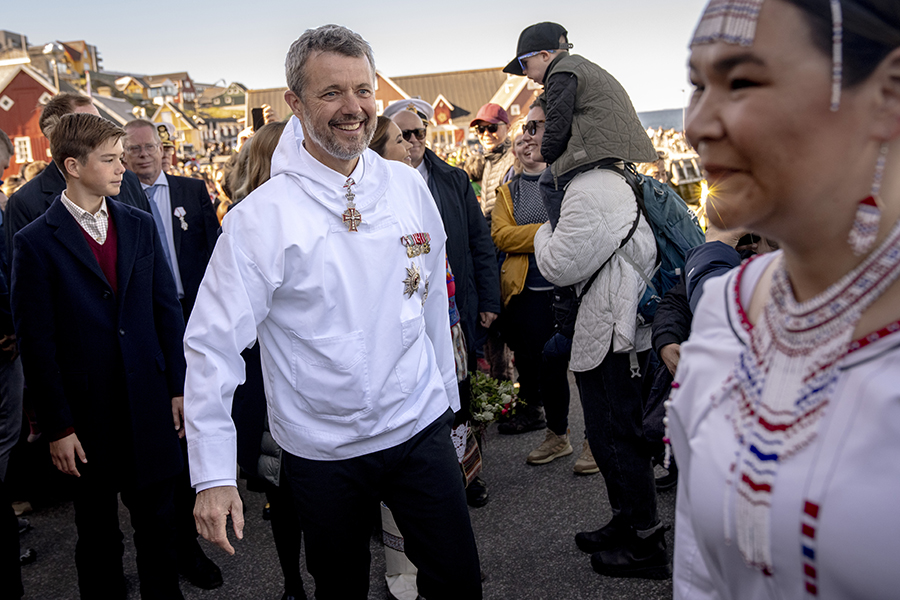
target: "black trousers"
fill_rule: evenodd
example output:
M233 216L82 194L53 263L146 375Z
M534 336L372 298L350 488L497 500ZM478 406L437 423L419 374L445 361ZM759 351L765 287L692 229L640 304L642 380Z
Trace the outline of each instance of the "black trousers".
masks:
M346 460L332 461L309 460L283 452L285 469L306 539L307 566L315 581L317 600L365 600L368 593L370 560L369 543L379 500L383 500L390 509L405 540L406 554L418 569L417 583L420 594L428 600L479 600L482 596L479 561L459 467L449 430L454 415L449 411L407 442L389 449Z
M611 348L599 366L589 371L575 373L583 410L587 436L592 453L605 480L609 501L613 514L638 531L649 531L658 524L657 500L650 445L646 441L643 431L643 414L642 377L631 377L629 353L615 354ZM650 351L637 353L642 373L646 373Z
M120 491L114 483L91 469L89 464L78 464L81 477L76 481L74 502L76 526L78 534L75 556L81 600L123 600L127 597L122 561L124 552L123 535L119 527L118 496ZM122 501L129 510L133 527L137 566L142 600L184 600L180 590L175 554L174 508L173 498L174 480L168 479L149 486L121 490Z
M553 336L552 291L535 291L526 289L512 297L501 318L504 337L515 355L520 387L519 395L532 409L544 405L548 428L558 435L567 434L570 393L567 374L568 361L565 357L545 358L543 354L544 344Z
M272 533L284 578L284 585L285 591L296 596L302 596L303 586L299 565L300 561L302 531L297 512L294 507L289 483L283 475L280 486L276 486L269 482L265 481L265 494L270 507Z
M186 439L182 437L180 444L184 466L183 471L174 478L173 487L174 496L175 542L176 557L178 568L189 569L194 566L199 558L203 553L198 541L198 534L193 513L196 501L196 493L191 484L190 477Z
M24 595L22 584L19 560L20 549L19 544L18 522L3 480L0 478L0 587L3 597L18 599Z

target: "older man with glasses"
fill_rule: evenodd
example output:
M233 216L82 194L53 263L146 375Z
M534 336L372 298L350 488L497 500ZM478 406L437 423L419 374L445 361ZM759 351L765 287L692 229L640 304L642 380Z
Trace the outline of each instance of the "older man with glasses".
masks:
M472 187L465 172L444 162L424 144L429 120L433 115L433 109L426 101L415 99L390 104L384 113L400 127L403 138L413 144L409 151L412 165L426 181L440 213L447 236L447 257L456 282L456 300L467 345L470 372L475 370L475 343L476 326L489 327L497 317L501 307L499 279L495 253L488 226L482 215ZM487 487L479 477L467 489L467 500L471 506L483 506L488 500ZM461 409L457 415L456 424L461 424L469 418L469 379L461 384Z
M138 177L149 204L170 268L173 274L185 321L190 317L202 278L216 242L218 224L210 198L202 181L163 173L162 165L163 157L161 142L156 124L140 119L125 124L126 136L123 140L126 167ZM206 557L198 543L193 517L195 494L190 484L187 466L176 482L175 499L178 562L180 571L192 584L204 589L214 589L224 582L219 568ZM182 441L182 451L187 465L187 447Z

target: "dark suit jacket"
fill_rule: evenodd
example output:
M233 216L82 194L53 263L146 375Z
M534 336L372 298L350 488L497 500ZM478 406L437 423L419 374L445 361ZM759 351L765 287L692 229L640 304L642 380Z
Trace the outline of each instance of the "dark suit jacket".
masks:
M441 215L447 237L446 247L450 266L455 278L457 304L470 353L475 340L475 332L479 312L489 312L500 313L501 305L498 261L489 229L466 173L461 169L448 165L430 150L426 149L424 157L430 175L428 185Z
M25 184L10 197L5 213L4 224L6 231L6 245L10 261L12 252L14 235L20 230L43 214L66 187L66 179L52 160L49 165L36 177ZM113 199L149 212L149 204L138 179L132 172L125 171L119 195Z
M182 343L184 324L172 277L151 214L108 199L109 213L116 225L118 294L113 292L75 219L57 198L46 213L15 235L11 287L12 310L28 386L42 427L51 437L73 427L94 470L116 477L121 482L143 486L180 473L184 467L171 413L171 398L183 394L185 367Z
M215 211L205 184L200 180L177 176L167 175L172 212L173 239L184 292L182 303L186 321L194 305L201 281L215 245L219 226ZM182 227L181 220L174 214L178 207L183 207L185 212L184 219L188 229Z

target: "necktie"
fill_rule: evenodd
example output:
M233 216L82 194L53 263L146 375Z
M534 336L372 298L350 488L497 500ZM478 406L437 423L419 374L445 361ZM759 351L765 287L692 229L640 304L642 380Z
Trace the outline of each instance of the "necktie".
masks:
M144 190L147 196L150 210L156 226L158 233L165 255L167 263L174 276L174 271L171 260L166 233L162 218L157 205L154 199L155 192L159 185L153 185L148 187Z

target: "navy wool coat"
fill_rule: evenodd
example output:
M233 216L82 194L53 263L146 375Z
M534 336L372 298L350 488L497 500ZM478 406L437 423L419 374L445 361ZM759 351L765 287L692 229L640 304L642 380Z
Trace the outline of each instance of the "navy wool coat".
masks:
M171 410L171 397L183 395L185 364L182 343L184 323L172 276L151 215L107 198L108 211L117 228L117 294L110 286L77 223L57 197L46 213L15 235L11 285L12 312L29 390L42 429L52 436L73 428L82 444L90 467L127 485L145 486L180 473L183 464Z

